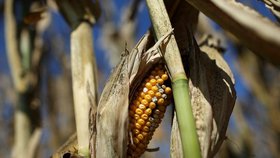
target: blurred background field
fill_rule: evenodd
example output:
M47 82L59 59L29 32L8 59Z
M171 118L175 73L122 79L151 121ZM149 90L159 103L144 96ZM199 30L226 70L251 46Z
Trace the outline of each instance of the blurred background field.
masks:
M223 55L230 67L235 77L235 86L237 94L237 99L227 132L227 138L216 157L230 157L235 158L260 157L280 157L280 73L279 68L252 53L232 36L202 14L200 14L200 19L207 23L207 31L215 37L221 39L221 46L226 49ZM75 125L73 109L70 62L70 28L60 14L53 0L37 2L42 6L47 8L47 12L43 14L41 20L44 30L42 33L43 41L43 55L42 62L39 69L41 81L38 92L40 108L40 113L42 118L41 125L43 129L38 152L38 157L47 158L62 144L66 141L69 136L75 132ZM104 0L100 1L102 13L100 18L93 28L94 46L95 54L97 59L99 88L98 91L100 95L113 67L119 62L121 53L125 50L125 45L130 51L136 43L151 25L145 1L139 0ZM4 0L0 0L0 130L0 157L6 158L11 157L14 139L14 114L16 94L13 85L6 50L4 19ZM166 115L149 148L161 147L158 152L147 153L142 157L158 157L165 158L169 157L170 132L171 128L171 105ZM271 20L277 22L273 15L263 4L263 2L257 0L249 1L241 0L242 3L253 8ZM24 1L17 0L15 4L17 20L21 20ZM198 32L202 30L205 31L203 24L199 22L198 27ZM33 24L30 28L35 29Z

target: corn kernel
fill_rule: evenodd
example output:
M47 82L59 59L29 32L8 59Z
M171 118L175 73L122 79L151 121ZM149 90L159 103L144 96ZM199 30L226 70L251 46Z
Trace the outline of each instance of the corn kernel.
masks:
M158 99L157 104L159 105L163 105L164 104L164 100L165 99L162 98Z
M172 91L170 87L166 87L165 90L166 95L167 94L171 94Z
M140 94L141 97L144 98L146 94L142 91Z
M153 79L151 79L150 82L152 86L155 86L157 82L157 80Z
M141 117L142 119L147 120L149 116L146 114L142 114Z
M148 93L152 98L155 94L155 92L151 90L149 90Z
M148 134L148 132L141 132L144 137L146 137Z
M168 79L168 75L166 74L164 74L160 77L165 81Z
M138 148L145 149L146 145L142 144L144 143L139 143L138 147L139 146L140 147Z
M140 109L138 108L135 110L136 114L141 115L143 114L143 111Z
M145 84L145 86L147 89L151 89L152 88L152 84L148 82Z
M140 104L139 107L139 109L144 110L146 109L146 106L142 104Z
M138 134L137 137L139 140L143 140L144 138L142 134Z
M162 98L161 97L162 94L160 92L156 92L155 96L158 98Z
M148 94L144 96L144 100L145 98L149 103L152 99L152 97Z
M153 112L156 114L160 114L162 112L158 109L157 109Z
M135 128L140 129L141 129L141 125L139 123L135 123Z
M138 144L140 142L138 138L133 138L133 140L134 144Z
M133 104L137 106L141 103L137 100L134 100L133 103Z
M150 109L154 109L156 106L156 104L154 102L150 102L149 107Z
M134 129L133 131L133 135L134 134L136 135L140 133L140 130L136 129Z
M138 119L137 123L141 124L139 125L144 125L145 124L145 120L141 119Z
M160 78L159 79L158 78L156 82L160 85L162 85L164 82L164 80Z
M143 129L144 132L148 132L149 131L149 127L148 126L144 126Z
M155 93L158 92L158 87L156 86L152 86L152 88L151 88Z
M148 107L145 111L145 114L150 115L152 112L153 111L149 108Z
M134 119L137 120L141 117L137 114L134 114Z
M146 106L148 106L148 101L145 99L144 98L141 102L141 104L142 104Z
M161 112L165 112L166 108L165 106L158 106L158 108Z

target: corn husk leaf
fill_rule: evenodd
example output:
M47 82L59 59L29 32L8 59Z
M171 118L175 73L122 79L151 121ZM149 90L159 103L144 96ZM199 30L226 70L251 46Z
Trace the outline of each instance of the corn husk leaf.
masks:
M107 83L103 91L98 105L96 121L96 127L97 131L96 138L96 157L126 157L127 144L129 135L128 130L128 114L129 98L131 98L135 90L141 82L144 77L146 73L155 63L159 62L162 58L159 53L157 48L164 38L170 35L171 31L166 36L160 39L153 47L148 50L149 46L152 44L153 40L150 33L147 33L130 53L126 52L122 55L122 59L118 65L114 70Z

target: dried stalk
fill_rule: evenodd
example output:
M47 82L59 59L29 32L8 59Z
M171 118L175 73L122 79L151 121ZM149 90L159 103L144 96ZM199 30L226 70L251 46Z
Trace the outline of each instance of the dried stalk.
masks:
M38 88L40 80L39 77L39 73L41 57L41 50L42 46L40 34L41 32L36 27L36 35L35 39L30 37L30 31L26 28L21 27L17 29L17 28L13 11L14 5L14 0L10 0L5 3L5 28L7 48L9 63L11 67L12 77L16 91L17 95L17 103L15 115L15 147L13 152L12 157L26 157L28 158L35 157L35 152L37 148L40 135L40 128L38 128L40 125L39 103L38 94L39 88ZM20 40L16 38L16 33L19 33L21 38ZM34 42L34 48L29 44ZM18 42L21 47L19 49ZM22 6L25 7L30 7L28 6ZM22 56L21 58L20 53Z
M79 154L86 156L90 155L89 154L89 145L90 135L89 124L90 108L97 108L96 100L97 102L97 90L96 77L95 73L96 66L95 59L93 55L92 29L90 24L86 22L82 22L76 29L72 31L71 36L71 57L72 77L73 87L74 103L75 115L77 130L77 135L79 147Z
M78 151L81 156L89 157L91 153L95 152L94 145L90 144L90 142L95 142L95 116L97 105L97 70L95 58L93 50L92 24L96 22L97 19L100 14L99 5L98 1L82 0L84 1L76 1L56 0L60 10L66 20L72 28L71 37L71 57L72 79L73 86L74 106L76 125L78 144ZM88 149L91 148L91 151Z
M167 44L161 47L161 51L162 51L170 73L172 81L173 94L175 102L175 106L177 114L177 118L182 142L183 149L183 153L184 157L195 157L193 158L201 157L200 152L199 144L198 142L194 119L193 117L188 88L188 81L185 73L180 54L174 35L171 35L169 39ZM158 0L154 1L150 0L146 0L152 22L155 33L158 39L172 29L166 9L162 0Z
M244 6L240 3L238 3L233 0L228 1L226 0L190 0L185 0L209 17L219 24L234 35L246 46L254 52L263 57L267 59L278 66L280 62L280 52L279 54L280 46L280 36L276 36L280 33L279 27L270 21L264 18L257 12L249 8Z
M16 24L14 15L13 10L13 5L14 1L13 0L9 0L5 2L5 8L4 6L5 12L5 30L6 28L5 34L7 45L8 59L10 64L12 76L13 81L15 88L18 92L22 92L26 90L27 86L26 81L26 79L22 77L23 71L23 69L21 63L20 54L18 50L16 34Z

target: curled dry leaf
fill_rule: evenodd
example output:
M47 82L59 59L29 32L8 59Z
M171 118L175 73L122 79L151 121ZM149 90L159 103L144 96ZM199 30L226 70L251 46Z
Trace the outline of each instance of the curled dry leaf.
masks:
M202 157L206 158L214 156L220 147L224 139L229 119L235 103L236 95L234 87L234 79L230 69L222 57L216 49L206 46L202 46L200 50L195 42L192 48L193 48L188 57L189 69L189 84L193 114L195 119L198 137L200 144ZM176 117L174 117L172 130L171 151L172 157L182 157L181 144Z
M234 86L234 79L229 67L218 51L214 48L207 46L208 42L201 45L201 51L193 37L193 26L196 26L198 11L191 6L186 4L184 5L179 5L173 19L173 23L176 40L178 44L184 65L185 70L189 79L189 87L194 118L195 118L196 128L200 145L201 153L202 157L213 157L220 147L224 139L228 123L236 98ZM181 141L176 117L176 113L174 114L171 136L171 158L179 158L183 157ZM190 13L193 16L189 17Z

